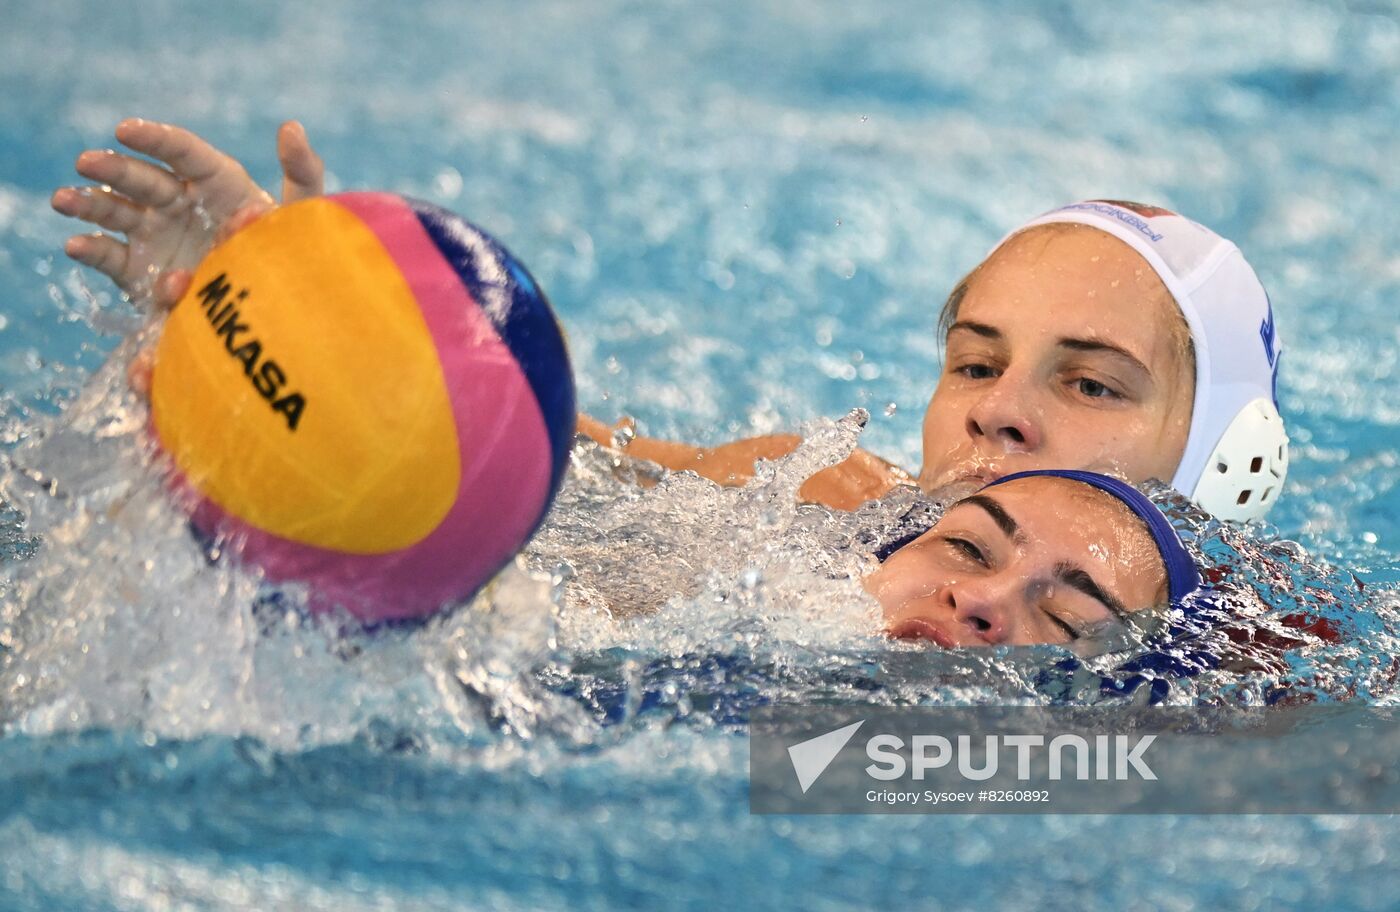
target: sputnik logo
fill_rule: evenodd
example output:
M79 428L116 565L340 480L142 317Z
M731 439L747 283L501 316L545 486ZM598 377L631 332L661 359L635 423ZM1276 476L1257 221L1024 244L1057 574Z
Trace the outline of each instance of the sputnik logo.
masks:
M791 746L787 749L802 792L804 795L827 768L866 720L862 720Z

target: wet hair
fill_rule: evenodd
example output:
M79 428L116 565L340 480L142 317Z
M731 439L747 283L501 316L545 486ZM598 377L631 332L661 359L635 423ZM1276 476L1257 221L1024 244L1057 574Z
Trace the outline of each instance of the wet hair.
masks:
M940 343L946 344L949 331L958 318L958 312L972 282L993 257L1015 239L1044 236L1047 242L1053 237L1071 232L1084 230L1097 231L1094 227L1073 223L1050 223L1032 227L1018 232L998 247L962 278L954 287L943 305L938 318L937 327ZM1163 291L1167 300L1171 302L1170 311L1174 318L1171 322L1174 349L1181 353L1189 375L1194 382L1196 375L1196 359L1194 343L1180 307L1164 287Z

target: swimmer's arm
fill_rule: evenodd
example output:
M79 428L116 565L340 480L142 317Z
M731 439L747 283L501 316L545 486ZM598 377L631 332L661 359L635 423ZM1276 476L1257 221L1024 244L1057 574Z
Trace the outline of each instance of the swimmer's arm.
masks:
M721 485L742 486L752 478L757 460L774 460L790 454L802 440L795 434L779 434L743 439L714 447L704 447L631 435L631 421L620 422L617 427L610 427L581 412L578 422L578 432L611 449L620 449L630 457L651 461L674 471L692 471ZM818 503L834 509L853 510L865 502L883 496L898 484L912 481L906 472L864 450L858 449L843 462L814 474L800 487L799 496L804 502ZM626 428L627 434L617 435L618 428Z

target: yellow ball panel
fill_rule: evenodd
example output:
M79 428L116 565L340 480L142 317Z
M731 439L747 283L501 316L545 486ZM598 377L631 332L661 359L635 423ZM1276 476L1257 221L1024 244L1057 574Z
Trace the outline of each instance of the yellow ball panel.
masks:
M189 291L171 313L158 345L152 387L152 412L158 436L181 472L219 508L262 530L300 543L358 554L385 553L413 545L436 527L456 499L462 469L454 417L433 339L406 280L377 237L348 210L324 198L280 209L257 221L211 252L197 271Z

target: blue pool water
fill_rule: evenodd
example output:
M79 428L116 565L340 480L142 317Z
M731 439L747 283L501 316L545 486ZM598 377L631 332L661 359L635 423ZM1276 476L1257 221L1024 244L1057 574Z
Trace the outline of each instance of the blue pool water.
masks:
M138 321L97 277L75 271L56 253L70 228L45 202L82 147L109 144L112 124L131 113L190 125L274 185L273 131L281 118L301 117L340 187L390 188L455 208L500 236L533 269L567 325L584 408L597 415L636 414L647 432L712 442L868 408L864 446L916 468L920 417L937 373L936 310L947 290L1011 224L1072 198L1103 196L1161 202L1209 224L1242 246L1271 291L1286 349L1279 394L1295 445L1288 492L1270 522L1312 557L1260 586L1304 582L1266 602L1331 610L1351 640L1289 654L1289 670L1207 680L1174 700L1255 699L1287 678L1321 698L1387 702L1400 557L1400 219L1400 7L1387 2L1157 5L540 2L343 4L7 3L0 16L0 415L6 449L39 460L40 477L7 470L5 488L44 537L37 549L12 516L0 525L0 909L855 908L901 903L917 907L1392 908L1400 830L1393 818L750 817L743 707L763 698L944 702L1037 698L1022 682L1044 656L1008 656L990 669L877 645L824 616L859 613L840 587L810 592L808 576L745 567L741 533L701 521L671 529L664 508L711 496L682 486L661 500L590 501L607 469L585 453L568 509L531 552L533 575L510 574L490 607L424 630L344 643L253 604L256 584L228 568L204 566L137 467L134 412L99 366ZM588 522L620 528L669 559L657 579L622 579L624 559L587 550ZM586 600L601 587L613 602L668 603L649 621L594 624ZM737 494L730 505L803 553L799 517L767 515ZM26 448L61 408L71 417L36 456ZM698 544L723 552L709 568L677 569Z

